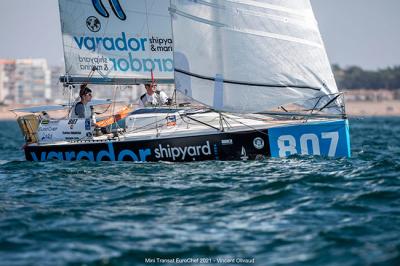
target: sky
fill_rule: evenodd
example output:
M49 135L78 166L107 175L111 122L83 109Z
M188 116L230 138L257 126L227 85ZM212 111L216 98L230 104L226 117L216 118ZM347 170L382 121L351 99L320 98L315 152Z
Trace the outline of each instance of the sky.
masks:
M313 7L327 51L330 62L345 67L355 65L372 70L391 66L400 65L400 18L399 14L400 8L400 0L311 0ZM46 58L50 65L63 65L63 55L58 6L58 0L0 0L0 58Z

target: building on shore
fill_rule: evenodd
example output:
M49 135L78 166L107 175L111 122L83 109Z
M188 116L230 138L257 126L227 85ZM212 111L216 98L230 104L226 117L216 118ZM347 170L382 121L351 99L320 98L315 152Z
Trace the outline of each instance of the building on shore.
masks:
M49 102L51 99L51 92L50 88L51 82L50 78L51 76L46 59L24 59L8 60L0 59L0 102L4 104L37 104Z
M44 102L51 102L51 92L50 87L51 83L51 73L48 67L46 59L17 59L16 62L15 77L16 95L16 99L17 103L26 104L40 104Z
M377 89L376 90L366 89L365 89L355 89L351 90L348 90L344 91L345 95L346 101L355 102L377 102L388 101L399 100L400 98L400 90Z
M54 103L63 104L71 100L73 101L77 99L79 94L79 85L75 85L72 89L72 94L68 87L64 87L62 83L59 81L59 77L65 74L64 67L58 66L48 66L46 59L18 59L14 60L0 59L0 103L10 105L23 104L34 105ZM120 101L132 103L136 103L145 90L143 85L122 85L124 86L91 85L90 87L94 89L94 97L97 99L113 99ZM173 96L173 90L174 86L172 85L159 85L159 88L163 90L171 97Z
M58 66L51 66L50 68L51 76L50 87L51 99L51 103L63 104L66 103L69 94L67 88L63 87L63 85L59 80L60 76L64 75L65 71L64 72L64 67Z
M0 59L0 103L3 104L11 104L16 103L15 94L15 76L16 60L14 60Z
M53 66L49 67L46 59L38 59L18 59L12 60L4 59L0 59L0 104L13 105L24 105L57 104L63 104L78 99L79 93L79 85L72 86L72 93L69 87L64 87L58 78L66 73L63 66ZM145 93L145 89L143 85L122 85L118 86L98 85L89 86L94 89L94 97L97 99L113 99L119 101L130 103L138 103L140 96ZM158 89L163 90L170 98L174 97L174 84L159 84ZM183 95L177 94L177 100L181 101L187 101Z

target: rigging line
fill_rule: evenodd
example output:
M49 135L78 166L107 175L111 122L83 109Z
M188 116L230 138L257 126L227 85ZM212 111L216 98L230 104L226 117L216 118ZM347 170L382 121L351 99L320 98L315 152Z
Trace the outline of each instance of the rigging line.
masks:
M337 99L340 95L341 94L338 95L330 100L330 101L321 108L318 110L321 111L324 109Z
M310 115L312 115L314 110L316 109L318 105L322 98L321 96L317 101L313 107L310 112ZM306 118L305 120L307 123L308 119L308 118Z
M176 99L177 99L177 94L176 93L177 91L175 87L174 90L172 98L174 102L173 101L175 108L176 110L178 107Z
M223 118L221 113L219 111L219 117L220 131L224 132L225 130L223 124Z
M143 129L152 125L154 125L158 126L158 123L156 122L160 122L165 119L161 119L155 122L150 123L140 127L127 131L124 133L127 134L132 133L139 132Z
M196 121L190 122L189 121L185 116L180 116L181 120L188 125L198 125L198 123ZM216 120L214 119L211 121L207 121L210 123Z
M148 8L147 4L147 0L143 1L145 2L146 18L147 37L148 38L150 39L149 19ZM151 70L151 86L153 86L155 85L154 80L153 67ZM157 119L156 121L156 136L158 137L160 133ZM152 53L151 55L149 48L147 51L147 56L152 59Z
M326 97L340 95L345 94L342 92L337 92L335 93L331 93L318 96L306 99L307 100L311 100L318 99Z
M114 120L116 120L114 115L116 102L116 97L118 86L115 86L114 88L113 97L113 101L111 111L111 115L113 118L113 123L117 122Z
M106 113L111 106L112 104L111 102L104 111L100 112L95 112L96 115L100 115Z
M218 130L216 131L221 131L221 129L208 124L196 119L189 116L185 114L182 114L181 117L184 116L194 121L204 125L212 128Z
M148 11L147 0L143 1L145 2L146 18L146 22L147 34L147 38L151 39L150 38L149 20L149 16ZM151 58L151 54L148 48L147 50L147 54L149 58Z
M279 107L286 112L287 112L289 111L282 106Z
M225 116L229 119L231 119L236 122L247 127L256 131L260 133L266 135L264 136L268 136L268 133L263 132L263 131L248 125L234 118L227 116L229 115L223 115Z
M343 116L340 114L317 114L315 113L311 115L310 114L306 114L293 112L283 113L285 112L275 112L272 111L268 112L259 112L255 114L258 114L270 116L292 116L307 117L326 118L339 118Z
M345 96L346 95L342 94L341 103L341 107L340 105L341 111L342 112L344 117L347 117L346 111L345 100Z
M106 80L111 78L108 77L112 70L112 67L110 67L107 71L106 69L107 73L105 75L100 69L96 67L97 72L99 73L102 78Z
M220 125L222 129L223 133L225 130L223 124L224 123L225 123L227 128L230 129L232 127L230 123L228 121L223 115L221 112L217 112L219 113L219 119Z
M288 85L281 85L275 84L277 85L259 83L245 82L242 81L226 80L221 81L224 83L238 85L242 85L258 87L262 87L281 88L290 88L307 89L309 90L320 91L321 89L313 87L308 86ZM175 72L176 72L200 79L212 81L215 81L215 78L211 77L204 76L175 68Z

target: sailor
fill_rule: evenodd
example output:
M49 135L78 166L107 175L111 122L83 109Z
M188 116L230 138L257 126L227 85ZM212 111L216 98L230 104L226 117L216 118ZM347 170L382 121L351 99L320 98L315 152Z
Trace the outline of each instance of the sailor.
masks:
M50 116L49 115L46 111L42 111L41 114L41 118L45 120L50 120Z
M149 106L153 106L170 105L172 100L167 96L165 92L158 90L156 90L156 85L152 83L146 83L145 85L146 93L141 96L139 102L139 106L142 107Z
M92 92L90 88L88 88L86 84L82 84L79 92L80 100L78 103L76 103L72 111L71 118L91 118L92 116L92 111L91 107L88 103L91 101L92 97Z

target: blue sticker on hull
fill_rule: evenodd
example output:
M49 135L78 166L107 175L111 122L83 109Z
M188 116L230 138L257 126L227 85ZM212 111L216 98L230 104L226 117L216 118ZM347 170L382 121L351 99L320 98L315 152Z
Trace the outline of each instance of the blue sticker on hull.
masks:
M309 155L318 155L332 157L351 157L350 146L349 127L348 120L338 120L340 121L328 122L316 122L304 124L281 127L271 128L268 130L271 154L271 157L285 157L296 154Z

